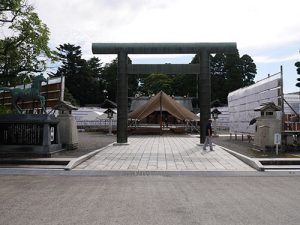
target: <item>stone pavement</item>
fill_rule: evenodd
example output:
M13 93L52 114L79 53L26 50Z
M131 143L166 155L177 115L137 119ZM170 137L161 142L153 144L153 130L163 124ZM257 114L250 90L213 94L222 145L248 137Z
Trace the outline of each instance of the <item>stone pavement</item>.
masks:
M218 146L214 146L214 151L203 151L201 146L199 146L199 138L187 135L169 136L130 136L128 140L130 145L110 145L91 158L82 163L75 168L75 170L91 170L114 171L253 171L255 170Z

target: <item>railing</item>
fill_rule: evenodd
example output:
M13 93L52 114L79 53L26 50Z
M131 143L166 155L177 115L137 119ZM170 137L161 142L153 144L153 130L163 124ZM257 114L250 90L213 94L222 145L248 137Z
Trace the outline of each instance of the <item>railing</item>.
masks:
M102 119L100 120L88 120L76 121L78 129L79 128L91 127L104 128L108 128L109 126L110 120L108 119ZM115 128L117 127L117 122L116 120L112 120L111 123L112 123L112 127Z

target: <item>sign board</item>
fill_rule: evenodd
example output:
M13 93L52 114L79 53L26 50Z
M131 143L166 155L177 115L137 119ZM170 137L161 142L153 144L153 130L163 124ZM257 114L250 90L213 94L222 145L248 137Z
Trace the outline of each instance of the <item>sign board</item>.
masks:
M53 126L52 128L51 126L50 131L51 142L53 142L55 138L55 131Z
M276 145L280 145L281 143L281 134L279 133L275 133L274 136L274 144Z

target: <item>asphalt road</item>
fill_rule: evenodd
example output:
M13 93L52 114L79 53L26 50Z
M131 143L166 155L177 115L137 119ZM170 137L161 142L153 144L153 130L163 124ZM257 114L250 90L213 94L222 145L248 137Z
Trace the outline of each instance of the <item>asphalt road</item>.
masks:
M209 225L220 224L233 225L237 224L242 225L282 225L300 225L300 177L191 177L179 176L175 177L153 176L136 176L128 177L124 176L104 177L78 176L25 176L1 175L0 180L0 224L7 225L60 225L76 224L85 225L104 224L111 225L115 224L128 225L144 224L149 225L181 225L202 224Z

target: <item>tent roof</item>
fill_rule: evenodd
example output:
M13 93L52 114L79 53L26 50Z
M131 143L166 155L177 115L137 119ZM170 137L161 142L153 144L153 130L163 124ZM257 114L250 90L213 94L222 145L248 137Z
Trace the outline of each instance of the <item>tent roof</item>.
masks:
M135 110L145 104L149 101L151 97L149 96L141 96L139 97L133 98L131 99L130 112ZM173 99L181 105L185 107L187 110L192 111L193 111L192 100L192 98L190 97L172 96L172 100ZM156 110L156 111L160 111L159 106ZM152 98L154 96L153 94Z
M153 112L158 108L162 107L164 111L168 112L175 117L181 120L199 120L199 117L198 117L193 113L188 110L173 99L168 95L162 91L161 91L153 97L146 103L143 105L139 107L128 115L129 118L134 119L142 120Z

